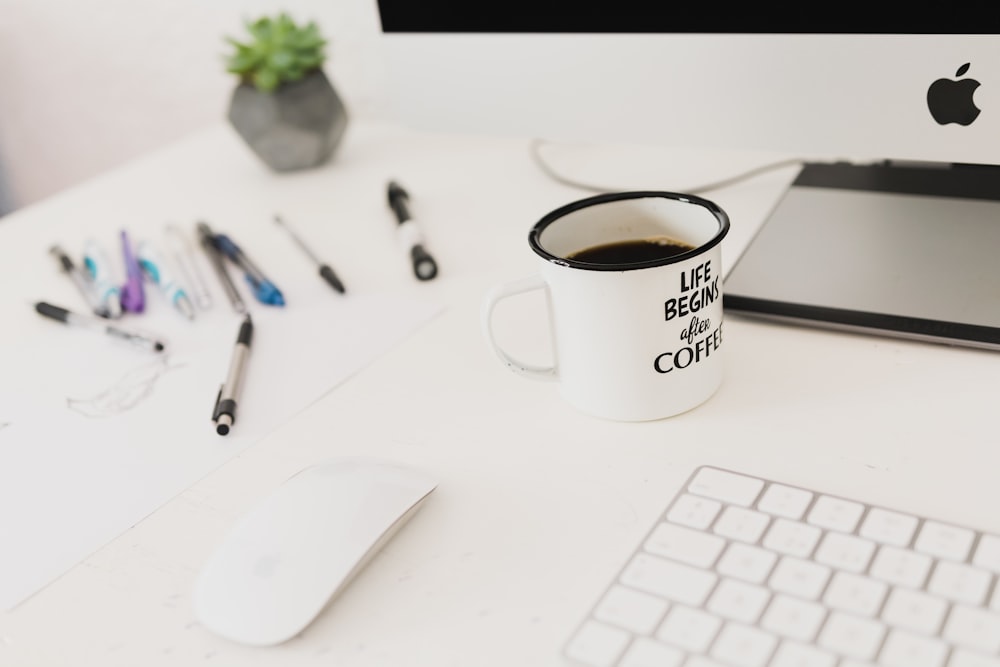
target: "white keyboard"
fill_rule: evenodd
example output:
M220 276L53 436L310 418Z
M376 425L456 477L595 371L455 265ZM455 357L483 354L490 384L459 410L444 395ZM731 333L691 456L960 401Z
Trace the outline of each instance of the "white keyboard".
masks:
M876 665L895 667L1000 667L1000 536L717 468L699 467L568 641L563 652L572 662L590 667L860 667Z

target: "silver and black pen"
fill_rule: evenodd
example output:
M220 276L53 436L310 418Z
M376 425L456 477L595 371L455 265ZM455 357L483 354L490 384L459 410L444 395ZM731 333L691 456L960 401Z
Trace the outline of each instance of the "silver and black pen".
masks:
M227 435L235 422L237 409L243 384L246 366L249 356L253 330L252 318L247 314L240 327L236 343L233 352L227 377L218 394L213 414L213 421L216 425L216 432L220 435Z
M219 279L234 310L239 313L247 313L247 308L226 268L223 255L215 243L215 234L205 222L198 222L196 227L200 243Z
M77 326L94 330L153 352L163 352L166 348L166 344L152 336L142 333L124 329L104 319L75 313L65 308L45 302L36 302L35 307L36 312L45 317L72 326Z

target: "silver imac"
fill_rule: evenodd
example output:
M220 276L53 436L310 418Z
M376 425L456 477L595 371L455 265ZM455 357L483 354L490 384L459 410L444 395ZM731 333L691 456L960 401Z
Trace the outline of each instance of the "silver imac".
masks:
M869 5L842 3L823 11L798 12L750 6L732 9L706 3L674 9L664 4L624 0L591 8L560 0L471 3L377 0L391 91L399 118L415 128L497 134L553 140L772 151L800 158L806 166L737 262L726 272L726 313L980 347L1000 347L1000 271L990 259L991 249L1000 247L1000 70L1000 35L981 32L990 19L971 11L941 13L915 7L879 18ZM857 281L845 280L845 261L853 267ZM786 275L804 275L790 290Z
M486 4L443 0L377 0L391 93L398 117L415 126L438 130L482 132L557 139L776 150L818 160L857 157L991 164L1000 164L1000 35L978 33L991 20L973 11L940 12L908 6L903 15L875 18L870 5L848 3L808 12L801 18L752 5L729 10L708 2L676 9L668 4L622 0L593 7L565 0L519 0Z

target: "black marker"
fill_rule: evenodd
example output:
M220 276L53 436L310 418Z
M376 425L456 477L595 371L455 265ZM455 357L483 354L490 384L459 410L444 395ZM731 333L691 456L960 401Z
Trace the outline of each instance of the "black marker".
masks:
M45 302L37 302L35 306L36 311L41 315L68 325L80 326L96 330L111 336L128 342L151 351L161 352L166 348L165 344L146 335L125 330L110 323L106 320L79 314Z
M252 322L249 314L247 314L239 330L226 380L219 391L214 409L212 418L216 425L216 430L219 435L227 435L235 421L237 405L242 387L246 364L249 354L253 330Z
M401 241L408 249L411 257L414 273L419 280L430 280L436 276L438 269L435 261L423 246L423 240L415 222L411 218L407 206L409 195L401 186L394 181L390 181L388 185L388 203L399 223L398 234Z

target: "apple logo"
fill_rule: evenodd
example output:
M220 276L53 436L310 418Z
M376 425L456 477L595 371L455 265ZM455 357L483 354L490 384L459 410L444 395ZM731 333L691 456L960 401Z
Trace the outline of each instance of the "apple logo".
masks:
M959 78L953 79L942 78L933 82L927 90L927 102L929 110L935 121L942 125L954 123L964 126L970 125L979 115L980 109L976 107L973 98L975 91L980 85L979 81L969 78L963 79ZM957 70L955 77L962 77L969 69L971 63L966 63Z

